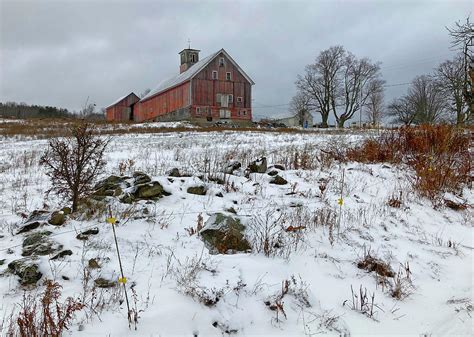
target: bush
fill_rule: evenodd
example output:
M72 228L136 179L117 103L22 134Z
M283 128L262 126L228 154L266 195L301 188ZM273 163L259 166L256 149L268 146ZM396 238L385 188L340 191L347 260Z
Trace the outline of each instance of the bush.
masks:
M433 201L437 201L444 192L451 192L458 193L463 186L470 181L471 162L469 150L470 144L470 136L461 129L446 125L424 125L416 127L405 127L383 133L379 138L366 140L361 145L347 150L344 159L354 161L369 163L386 162L394 164L404 163L414 169L416 176L412 182L417 191L423 196L427 197Z

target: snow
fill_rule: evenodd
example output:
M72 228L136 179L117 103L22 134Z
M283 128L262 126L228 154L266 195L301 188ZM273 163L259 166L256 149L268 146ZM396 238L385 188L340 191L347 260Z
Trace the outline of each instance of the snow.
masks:
M278 173L290 183L282 186L269 184L271 177L266 174L224 175L217 171L234 160L242 162L242 172L249 162L265 155L269 165L281 163L289 167L294 151L316 151L327 143L353 143L364 139L364 135L244 132L235 131L197 132L191 130L179 133L127 134L114 137L106 152L107 174L118 174L119 163L130 159L134 163L124 174L139 170L150 175L172 194L153 202L142 201L133 206L112 202L112 209L119 222L116 229L130 299L134 307L130 286L134 285L139 313L137 331L128 329L125 304L111 302L95 315L88 308L78 313L67 336L226 336L225 331L235 330L234 336L307 336L318 333L334 336L448 336L471 336L473 331L472 309L473 291L473 206L460 212L444 207L434 208L428 200L418 197L409 183L414 174L405 167L379 164L334 163L328 167L315 163L311 169L288 169ZM50 184L38 160L48 140L17 140L3 137L0 148L0 237L0 260L5 259L0 274L12 260L20 258L23 235L14 234L23 220L20 214L43 208L44 202L53 210L67 205L62 198L44 195ZM63 295L78 297L83 293L83 272L89 258L100 258L102 269L90 270L91 276L117 280L119 271L111 227L100 217L96 219L69 219L63 227L44 227L53 232L52 238L74 253L58 261L49 261L48 256L39 258L43 278L55 279L63 285ZM254 219L275 218L283 212L286 226L306 223L307 228L299 236L286 234L286 246L270 258L261 253L211 255L198 236L188 234L187 228L196 227L200 214L204 223L217 212L237 217L251 230ZM371 254L389 263L396 273L409 263L412 278L408 297L398 301L391 297L388 286L382 287L372 273L357 268L357 261L370 249ZM0 279L0 315L5 318L17 311L23 295L16 276L5 273ZM351 285L356 292L362 286L370 295L375 294L376 313L372 319L351 308ZM340 218L340 229L334 229L334 243L330 242L329 228L309 221L307 216L318 214L322 209L331 210ZM282 283L287 279L292 286L282 301L286 316L269 309L265 302L274 300L282 291ZM77 232L95 225L101 232L84 243L76 239ZM219 292L224 295L213 307L202 304L197 297ZM472 190L465 187L462 196L447 196L454 201L462 200L472 205L474 198ZM185 193L188 187L203 184L208 187L208 194L201 196ZM168 179L164 173L174 166L190 176ZM388 198L403 193L401 208L387 206ZM229 180L224 186L208 180L205 173L210 171L215 175ZM96 297L109 299L117 290L99 290ZM343 206L338 205L343 170ZM321 178L327 182L327 188L321 193ZM225 211L231 207L237 211L237 215ZM194 288L194 297L188 292Z

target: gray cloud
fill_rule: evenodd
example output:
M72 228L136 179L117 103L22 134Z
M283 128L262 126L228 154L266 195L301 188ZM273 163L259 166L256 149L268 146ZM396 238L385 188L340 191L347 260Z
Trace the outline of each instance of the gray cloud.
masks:
M295 92L294 80L321 50L339 43L358 56L367 56L382 63L382 71L388 84L408 82L416 75L429 72L441 61L454 55L449 49L449 37L444 27L464 18L472 11L472 1L230 1L158 1L148 2L126 1L1 1L0 8L0 101L15 101L79 109L87 97L101 108L129 91L139 93L148 87L154 87L162 80L177 73L179 60L177 53L186 46L189 37L193 48L201 49L202 57L224 47L256 82L253 92L255 114L283 113L288 106L258 108L264 105L281 105L287 103ZM388 100L405 92L406 86L387 87L386 95Z

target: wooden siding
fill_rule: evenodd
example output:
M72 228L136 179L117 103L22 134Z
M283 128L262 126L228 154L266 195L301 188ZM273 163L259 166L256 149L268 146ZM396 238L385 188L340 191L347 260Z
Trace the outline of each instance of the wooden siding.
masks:
M127 121L131 120L131 114L135 107L135 103L139 101L139 97L132 93L113 105L106 108L106 121Z
M146 100L139 103L135 115L135 120L138 121L153 120L154 118L162 116L174 111L181 109L190 105L190 83L188 81L155 96L153 96Z
M229 60L221 53L192 79L192 110L193 117L207 117L209 113L197 113L198 109L206 111L210 108L212 112L213 119L219 119L220 104L217 100L217 94L233 95L233 100L227 109L231 111L231 119L252 120L251 107L251 84ZM213 71L217 71L217 79L213 79ZM224 58L224 66L220 65L220 58ZM227 73L231 73L231 79L227 80ZM242 102L237 102L237 97L242 97Z

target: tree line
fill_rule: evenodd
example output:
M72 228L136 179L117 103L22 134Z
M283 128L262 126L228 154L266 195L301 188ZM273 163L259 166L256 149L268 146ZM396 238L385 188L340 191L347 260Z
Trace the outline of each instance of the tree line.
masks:
M321 117L321 127L327 128L330 115L334 117L338 127L344 127L346 122L362 111L371 125L377 125L385 118L389 118L393 122L407 125L416 124L433 124L443 122L450 122L462 125L473 122L473 100L474 56L472 52L474 33L474 26L468 17L464 23L456 22L453 28L446 28L452 40L452 46L457 52L453 59L444 61L430 74L418 76L410 82L406 94L385 104L385 91L386 83L382 76L379 62L375 62L368 58L359 58L341 46L334 46L320 52L313 63L306 66L303 74L297 76L296 85L297 93L290 102L290 109L297 115L303 115L308 111L319 113Z

